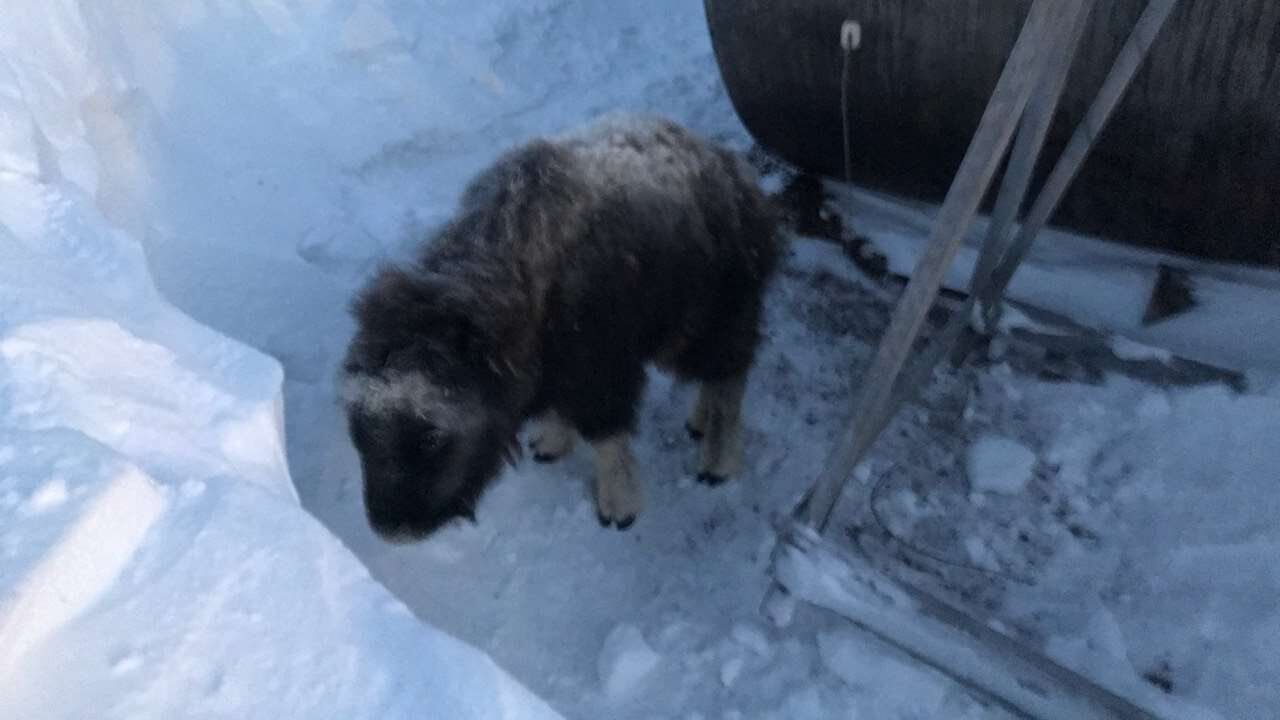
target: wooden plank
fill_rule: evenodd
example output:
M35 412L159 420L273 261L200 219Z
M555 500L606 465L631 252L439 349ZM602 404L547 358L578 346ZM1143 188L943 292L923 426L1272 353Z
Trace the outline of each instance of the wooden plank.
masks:
M989 223L986 237L970 282L969 294L974 295L982 289L978 283L991 274L1013 240L1018 215L1025 201L1037 163L1054 118L1095 0L1086 0L1073 25L1058 39L1048 71L1036 93L1032 98L1019 130ZM969 352L971 333L957 340L952 359L957 365Z
M874 423L888 424L893 409L909 399L930 377L934 368L958 343L977 307L987 307L982 325L993 329L998 322L998 304L1015 271L1030 249L1035 238L1044 227L1082 164L1099 133L1113 112L1178 0L1152 0L1134 27L1113 69L1063 155L1058 160L1047 184L1042 190L1008 251L997 266L979 264L971 279L971 287L982 289L971 293L960 308L934 337L893 388L890 410L873 418Z
M978 304L992 308L998 303L1021 262L1056 210L1148 54L1152 45L1177 5L1179 0L1152 0L1136 24L1097 96L1055 166L1022 225L1014 242L989 280L981 278L983 290L978 294Z
M1072 26L1057 39L1047 72L1029 105L1018 132L1008 166L1005 170L978 265L973 277L985 277L1013 239L1017 218L1026 198L1035 168L1054 118L1094 2L1086 0ZM970 292L979 289L971 285Z
M1156 720L1155 712L1053 661L911 585L887 577L858 554L847 552L826 542L810 528L794 524L780 532L780 543L775 562L775 574L782 586L795 597L840 614L876 636L1017 713L1041 720ZM1153 705L1160 700L1151 691L1140 701Z

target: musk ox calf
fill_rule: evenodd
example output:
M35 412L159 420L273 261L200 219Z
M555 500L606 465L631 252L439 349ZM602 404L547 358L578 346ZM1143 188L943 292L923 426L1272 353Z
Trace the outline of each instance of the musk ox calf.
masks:
M601 524L627 529L642 508L642 487L628 447L649 362L701 386L688 431L701 439L699 479L716 485L739 468L742 450L739 412L746 377L758 344L763 290L781 253L774 215L751 174L734 156L663 119L614 115L564 136L529 143L505 154L466 187L455 217L431 239L413 265L382 268L352 304L358 328L344 364L342 393L352 439L361 459L366 510L372 527L387 540L421 538L455 517L471 518L481 493L518 451L516 435L526 418L539 418L530 440L535 459L549 462L568 453L579 435L595 450L595 503Z

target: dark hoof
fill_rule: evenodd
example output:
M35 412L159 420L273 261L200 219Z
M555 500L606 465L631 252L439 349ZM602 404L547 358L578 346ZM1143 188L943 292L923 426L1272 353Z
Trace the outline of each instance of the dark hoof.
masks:
M552 463L560 459L560 456L546 453L534 453L533 458L536 462L544 464Z
M597 515L598 522L602 527L607 528L611 526L612 520L603 515Z
M708 472L700 472L697 477L699 483L712 487L718 486L727 481L728 477Z
M685 428L690 438L694 440L699 440L703 438L704 434L702 430L697 428L686 422Z
M627 518L617 521L615 526L618 531L624 531L631 527L634 524L636 517L632 516Z

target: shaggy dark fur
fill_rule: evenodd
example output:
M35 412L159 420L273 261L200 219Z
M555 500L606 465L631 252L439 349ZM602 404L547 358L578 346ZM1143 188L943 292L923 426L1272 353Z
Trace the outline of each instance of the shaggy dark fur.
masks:
M747 168L733 156L662 119L615 116L560 139L535 141L506 154L467 186L454 219L428 242L416 265L383 268L359 295L352 308L359 326L344 367L344 394L352 438L362 460L366 506L372 526L386 538L422 537L454 517L473 517L477 499L508 457L523 420L553 408L588 441L629 433L634 425L647 363L653 362L686 380L717 381L747 373L758 343L762 293L781 253L774 214Z

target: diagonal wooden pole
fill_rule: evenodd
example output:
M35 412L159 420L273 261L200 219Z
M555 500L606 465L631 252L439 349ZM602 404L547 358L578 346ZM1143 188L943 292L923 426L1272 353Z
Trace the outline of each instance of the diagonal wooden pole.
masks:
M1075 131L1075 135L1053 169L1050 178L1067 178L1057 183L1046 183L1011 246L1000 263L979 264L970 283L969 296L902 375L893 390L893 400L886 414L877 419L883 428L892 418L893 410L905 403L928 381L937 365L959 340L983 297L987 297L987 307L995 309L1016 269L1064 194L1068 185L1088 157L1089 150L1119 102L1178 0L1152 0L1134 28L1095 100ZM984 325L994 329L999 316L991 314Z
M1036 0L1029 12L976 133L943 207L949 220L940 217L934 229L933 248L944 242L956 246L972 219L1027 104L1037 80L1051 59L1038 51L1065 10L1078 5L1082 0L1070 0L1060 5L1054 0ZM820 476L791 513L821 533L851 471L889 419L898 403L870 396L873 391L891 389L905 359L905 351L895 350L891 358L883 357L891 336L886 332L876 362L879 381L870 373L864 381L850 424L826 462ZM905 306L911 287L898 307L893 321L898 325L913 324L912 339L940 284L942 272L956 248L952 247L938 259L920 262L913 283L919 296L913 309ZM762 612L785 624L792 605L785 590L775 580L762 602ZM920 269L933 264L932 279L920 283ZM872 404L882 406L876 414L867 414L862 410ZM936 361L925 372L927 377Z
M1033 174L1056 113L1095 0L1085 0L1072 27L1057 40L1049 69L1040 86L1030 100L1018 132L1010 160L1005 172L989 226L985 246L997 250L991 263L996 261L1013 238L1016 220L1028 192ZM983 260L993 257L990 253L984 253Z
M775 563L778 580L796 597L840 615L920 661L938 669L962 685L1005 706L1020 716L1044 720L1157 720L1154 710L1167 708L1156 688L1133 686L1124 689L1135 696L1128 698L1063 666L921 590L880 573L863 554L845 552L838 544L823 539L811 528L794 526L784 529Z
M933 370L958 342L983 298L991 298L986 307L995 308L1019 263L1024 259L1035 237L1045 224L1086 158L1092 144L1109 118L1178 0L1152 0L1136 25L1101 90L1054 169L1010 247L999 262L980 262L971 281L972 290L962 305L900 376L893 390L892 399L885 412L876 421L880 430L888 423L896 409L910 399L930 378ZM984 325L992 329L999 317L992 315ZM1064 178L1058 182L1051 182L1053 178Z
M1089 19L1095 0L1085 0L1072 26L1063 34L1054 47L1049 69L1036 93L1032 96L1018 132L1010 159L1005 171L982 249L970 279L969 294L974 296L982 289L980 284L991 274L1013 240L1017 218L1026 198L1039 159L1065 88L1070 71ZM957 343L953 359L957 364L968 354L973 335L968 334Z
M973 620L922 591L877 572L864 558L843 556L820 535L843 488L845 479L903 401L924 384L959 332L966 326L979 293L971 293L963 311L956 313L926 351L904 374L905 359L941 282L941 277L978 205L947 209L957 195L957 186L984 131L981 126L934 228L929 250L919 262L860 393L857 407L871 414L857 414L808 499L800 509L809 524L794 524L781 536L774 560L775 583L765 604L766 613L791 604L797 598L838 612L894 645L1019 712L1044 720L1091 717L1119 720L1155 718L1153 713ZM989 251L981 272L975 272L974 288L998 288L997 299L1039 230L1052 213L1177 0L1152 0L1090 111L1049 178L1015 240L998 265ZM1032 7L1018 45L1026 40L1041 2ZM1059 0L1085 15L1092 0ZM998 95L1020 49L1016 45L997 90ZM1007 134L993 152L997 158L1003 154L1009 141ZM1012 112L1014 126L1025 107L1026 97ZM979 199L992 178L980 175ZM1035 132L1030 120L1025 120L1023 132ZM992 118L990 105L982 125ZM871 387L887 378L888 386ZM1005 189L1017 190L1008 180Z
M806 504L805 517L809 525L822 531L851 471L879 433L876 421L888 409L895 383L937 293L946 270L954 256L1007 149L1029 99L1052 54L1042 50L1053 31L1070 25L1083 0L1035 0L941 209L927 247L897 307L859 391L851 423L826 464Z
M1019 265L1059 205L1068 188L1079 172L1096 141L1131 83L1179 0L1151 0L1121 50L1097 97L1078 126L1032 207L1010 248L979 295L978 301L987 316L986 327L993 327L999 315L999 302Z

